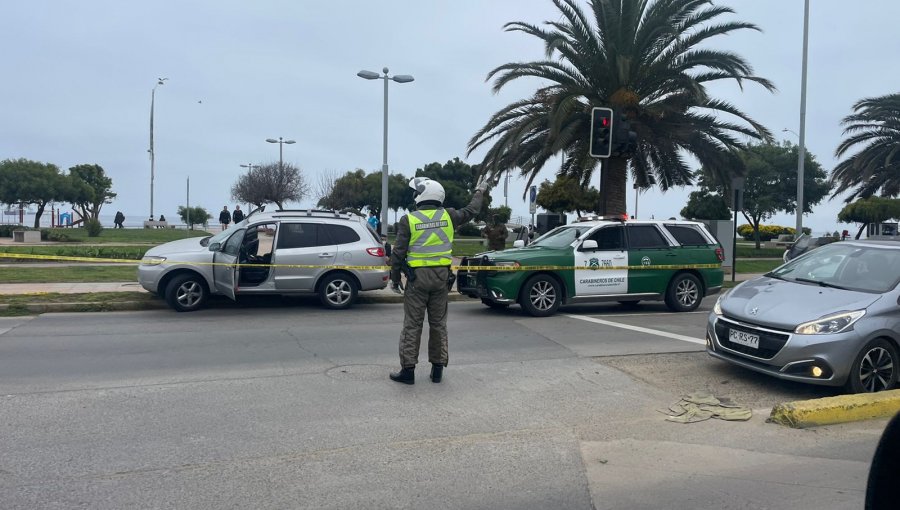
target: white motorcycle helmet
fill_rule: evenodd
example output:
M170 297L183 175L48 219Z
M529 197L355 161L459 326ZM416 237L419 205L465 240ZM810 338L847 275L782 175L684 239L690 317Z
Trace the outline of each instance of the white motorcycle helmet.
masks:
M415 177L409 181L409 187L416 191L414 198L417 205L425 201L436 201L443 204L445 197L445 191L442 185L438 182L425 177Z

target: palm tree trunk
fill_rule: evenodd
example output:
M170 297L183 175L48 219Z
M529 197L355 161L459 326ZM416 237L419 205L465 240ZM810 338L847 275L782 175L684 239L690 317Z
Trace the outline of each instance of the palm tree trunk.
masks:
M602 163L600 189L601 199L599 210L601 215L621 215L626 213L626 200L627 162L626 158L617 157L607 159Z

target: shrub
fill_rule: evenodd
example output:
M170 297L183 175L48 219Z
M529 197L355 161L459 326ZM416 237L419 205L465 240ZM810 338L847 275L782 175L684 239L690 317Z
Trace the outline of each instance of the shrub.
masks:
M98 237L103 229L102 225L99 220L94 219L90 219L85 221L85 226L87 230L89 237Z
M457 228L457 234L460 236L472 236L476 237L480 236L481 232L474 224L470 223L466 223Z
M14 231L27 230L31 230L31 229L22 225L16 224L5 224L0 226L0 237L13 237L12 232Z

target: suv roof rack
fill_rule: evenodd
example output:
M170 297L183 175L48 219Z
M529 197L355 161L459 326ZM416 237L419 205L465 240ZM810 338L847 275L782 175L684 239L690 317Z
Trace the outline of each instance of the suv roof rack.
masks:
M313 209L280 209L272 212L274 217L281 216L289 216L304 215L308 217L330 217L342 219L350 219L354 216L358 216L354 212L350 211L323 210ZM285 215L280 213L298 213L295 215L289 214Z

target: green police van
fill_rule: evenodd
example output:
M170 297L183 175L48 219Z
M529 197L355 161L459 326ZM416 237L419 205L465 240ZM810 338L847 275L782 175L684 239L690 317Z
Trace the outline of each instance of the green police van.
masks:
M516 248L464 258L457 275L457 289L462 294L481 299L484 304L493 308L502 308L517 303L531 316L552 316L562 304L614 301L631 306L643 300L663 300L672 311L684 312L696 309L704 297L718 293L723 285L724 274L721 265L725 257L721 246L702 223L687 221L644 221L591 218L553 229L524 248L518 240Z

